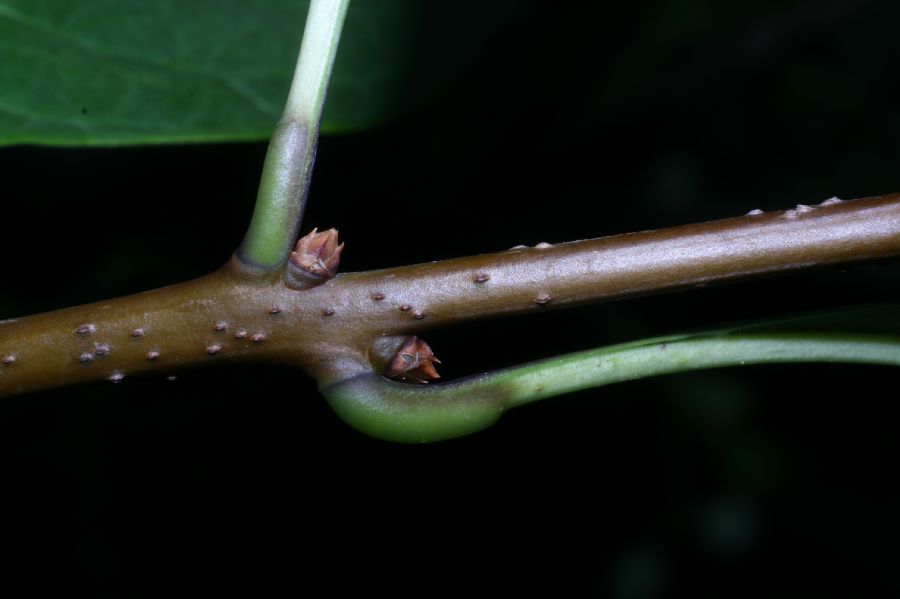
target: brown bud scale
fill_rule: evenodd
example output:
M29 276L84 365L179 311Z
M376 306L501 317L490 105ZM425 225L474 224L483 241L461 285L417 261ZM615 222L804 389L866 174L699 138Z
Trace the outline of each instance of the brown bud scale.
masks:
M399 379L404 381L425 384L430 380L441 378L433 366L441 362L434 355L430 347L422 340L416 336L412 336L405 342L387 368L385 376Z
M338 244L338 231L333 228L319 233L315 228L308 234L299 239L289 257L290 264L306 274L319 279L330 279L336 275L340 261L340 257L344 244Z

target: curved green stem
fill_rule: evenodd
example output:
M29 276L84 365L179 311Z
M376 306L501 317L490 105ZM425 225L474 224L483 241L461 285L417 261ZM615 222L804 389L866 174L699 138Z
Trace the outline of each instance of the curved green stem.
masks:
M579 390L647 377L691 370L740 365L796 362L834 362L869 363L900 366L900 335L858 335L826 327L819 332L804 330L801 320L771 328L752 327L729 331L665 337L575 353L445 384L417 386L393 382L373 374L362 375L322 389L330 404L346 422L365 433L383 439L408 443L438 441L472 433L492 425L505 410L538 400ZM894 315L900 307L889 308ZM873 318L883 317L882 309Z
M310 6L296 68L283 115L275 130L267 152L255 208L251 222L244 240L236 255L244 267L255 273L270 273L279 269L284 265L300 226L314 163L319 124L326 93L349 0L312 0Z

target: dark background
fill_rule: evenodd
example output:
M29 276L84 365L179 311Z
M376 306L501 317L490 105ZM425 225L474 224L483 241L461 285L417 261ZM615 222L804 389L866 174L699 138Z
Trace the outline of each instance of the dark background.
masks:
M726 369L645 380L565 396L514 410L491 429L467 438L426 446L401 446L369 439L340 423L302 373L270 366L184 371L176 382L147 378L5 399L0 407L0 541L4 587L23 579L36 594L53 583L94 596L156 596L177 588L203 594L230 587L261 595L298 594L322 582L330 595L344 591L431 595L484 591L508 594L524 591L631 598L899 590L900 519L894 483L898 453L896 371L881 366L807 365ZM772 209L900 191L900 112L897 108L900 4L892 2L680 2L518 3L484 47L400 118L367 132L322 138L305 228L337 226L347 244L341 269L354 271L734 216L755 208ZM0 319L154 288L203 274L221 265L243 237L265 149L263 143L85 150L20 147L1 149ZM614 342L734 322L900 299L897 263L830 270L460 327L426 336L450 377Z

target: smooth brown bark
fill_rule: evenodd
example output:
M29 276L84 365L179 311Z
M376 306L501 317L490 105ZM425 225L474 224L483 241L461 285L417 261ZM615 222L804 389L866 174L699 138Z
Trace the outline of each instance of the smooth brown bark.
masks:
M550 247L529 248L370 272L341 275L308 290L292 290L279 281L253 279L235 260L218 272L197 280L141 294L0 323L0 396L91 380L121 380L124 376L227 361L266 360L299 364L324 385L373 369L372 361L385 363L372 344L386 336L407 335L471 319L524 313L817 266L900 255L900 194L847 202L829 201L823 205L563 244Z

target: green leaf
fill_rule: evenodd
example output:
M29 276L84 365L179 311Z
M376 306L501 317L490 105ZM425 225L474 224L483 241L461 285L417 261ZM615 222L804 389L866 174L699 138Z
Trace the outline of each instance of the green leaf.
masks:
M0 144L29 143L64 145L99 145L267 139L282 113L309 3L302 0L0 0ZM479 19L464 20L469 8L422 3L415 0L354 0L349 10L326 102L322 132L348 131L382 122L431 90L476 48L508 3L499 2L479 11Z
M426 442L451 438L471 433L489 426L507 409L557 395L613 383L678 372L728 366L798 362L835 362L866 363L900 366L900 303L839 313L733 327L729 329L669 336L575 353L449 383L421 387L393 382L376 375L362 375L323 390L332 406L352 426L375 437L402 442Z

